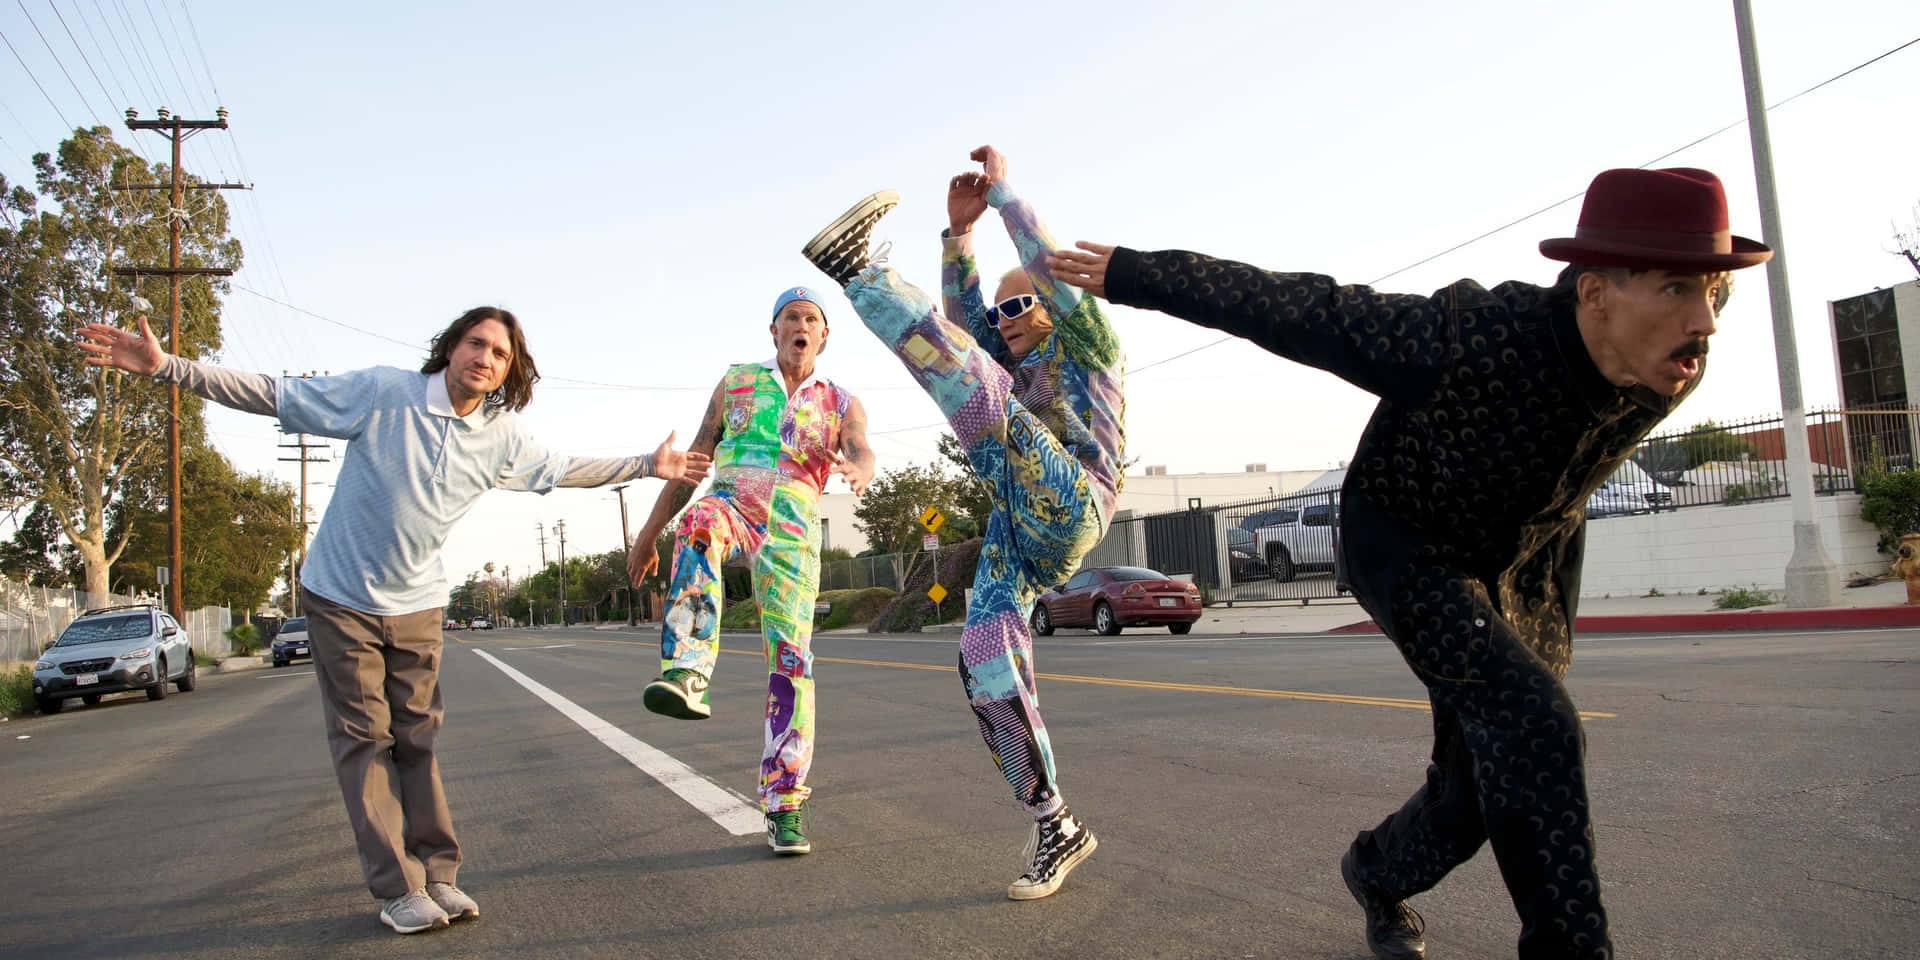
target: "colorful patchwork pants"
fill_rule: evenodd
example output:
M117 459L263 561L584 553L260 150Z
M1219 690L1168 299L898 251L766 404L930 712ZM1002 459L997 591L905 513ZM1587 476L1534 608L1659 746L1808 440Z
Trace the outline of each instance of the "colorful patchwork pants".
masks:
M727 495L710 495L693 502L682 515L676 529L677 544L661 643L662 668L687 668L711 679L718 658L719 624L723 601L722 564L745 555L751 564L753 590L759 609L769 671L760 784L763 807L769 812L797 809L810 793L806 783L814 748L815 701L810 642L819 571L819 529L812 507L777 490L767 526L756 525L745 519Z
M1037 707L1028 616L1038 594L1065 581L1106 531L1085 469L1013 394L1011 376L961 328L944 319L924 292L901 281L892 269L873 268L845 290L864 323L895 352L948 418L978 477L991 488L993 502L961 638L958 672L988 748L1019 802L1036 815L1052 812L1061 802L1048 736Z

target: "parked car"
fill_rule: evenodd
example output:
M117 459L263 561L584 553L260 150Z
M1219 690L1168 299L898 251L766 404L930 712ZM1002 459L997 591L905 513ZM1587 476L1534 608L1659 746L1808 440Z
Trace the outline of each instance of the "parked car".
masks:
M1186 634L1201 615L1201 600L1198 586L1172 580L1157 571L1141 567L1121 566L1081 570L1060 587L1037 598L1030 622L1035 635L1050 636L1057 627L1077 626L1090 627L1104 635L1116 635L1126 626L1166 626L1173 634Z
M1236 583L1269 576L1269 567L1258 555L1254 546L1254 535L1252 531L1241 526L1229 526L1227 532L1231 576Z
M66 627L62 634L41 653L32 670L32 691L41 713L58 713L68 698L79 697L88 705L97 704L104 694L144 689L149 700L165 699L169 682L185 693L195 689L197 674L189 637L172 617L150 604L89 610Z
M486 617L475 617L470 624L470 628L476 630L492 630L493 626L490 619Z
M1264 562L1274 581L1292 581L1301 569L1333 569L1335 562L1335 531L1338 525L1338 504L1330 499L1302 504L1297 508L1279 508L1257 512L1242 520L1239 526L1253 533L1252 553Z
M286 620L272 642L270 650L273 668L287 667L294 659L311 659L311 649L307 628L307 617L295 617Z

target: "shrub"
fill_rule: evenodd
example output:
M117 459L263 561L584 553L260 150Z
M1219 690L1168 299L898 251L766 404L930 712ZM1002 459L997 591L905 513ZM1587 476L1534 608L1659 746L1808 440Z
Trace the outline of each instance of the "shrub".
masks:
M965 590L972 585L974 572L983 540L975 539L943 546L939 558L939 581L948 591L947 597L937 607L926 595L934 580L934 564L923 564L910 576L901 593L882 611L869 628L870 632L916 632L925 625L947 622L965 616Z
M816 617L815 630L825 630L841 628L853 623L870 623L897 594L885 587L869 587L828 591L821 593L818 600L832 605L829 612Z
M1862 496L1861 517L1881 531L1878 546L1881 553L1891 556L1897 552L1899 538L1907 533L1920 532L1920 471L1904 470L1897 472L1877 471L1863 474L1859 486Z
M1720 591L1714 604L1717 609L1742 609L1773 604L1775 600L1768 592L1754 588L1735 588Z
M721 617L721 628L726 629L758 629L760 625L760 617L757 602L750 596L749 598L732 602L727 605Z
M251 656L260 649L260 633L257 627L248 621L233 626L224 633L233 652L241 656Z
M31 665L22 664L10 670L0 674L0 716L17 716L26 714L35 706L32 694Z

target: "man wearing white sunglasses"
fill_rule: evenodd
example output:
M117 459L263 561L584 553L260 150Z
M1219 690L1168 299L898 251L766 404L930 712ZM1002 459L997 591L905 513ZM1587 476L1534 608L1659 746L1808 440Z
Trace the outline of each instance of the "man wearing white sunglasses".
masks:
M978 478L990 488L994 499L961 638L960 672L973 712L997 765L1034 822L1031 863L1007 890L1010 898L1024 900L1049 896L1098 843L1067 807L1058 787L1047 734L1037 708L1028 617L1037 594L1065 581L1107 530L1119 486L1123 434L1122 359L1117 340L1095 300L1053 279L1046 264L1056 247L1030 207L1007 186L1005 159L985 145L970 154L984 170L959 174L950 182L943 268L944 315L922 291L907 284L867 246L873 224L898 202L889 190L864 199L807 243L804 254L843 287L865 324L895 352L946 415ZM983 302L972 253L972 226L990 205L1000 211L1021 260L1021 268L1001 278L992 307Z

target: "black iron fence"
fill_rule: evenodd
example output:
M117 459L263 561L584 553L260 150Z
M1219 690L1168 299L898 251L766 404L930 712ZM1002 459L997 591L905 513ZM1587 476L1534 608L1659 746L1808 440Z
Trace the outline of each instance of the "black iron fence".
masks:
M1106 538L1084 559L1082 567L1130 565L1147 567L1171 576L1186 577L1201 586L1209 603L1329 600L1346 595L1337 582L1339 489L1324 490L1117 520Z

